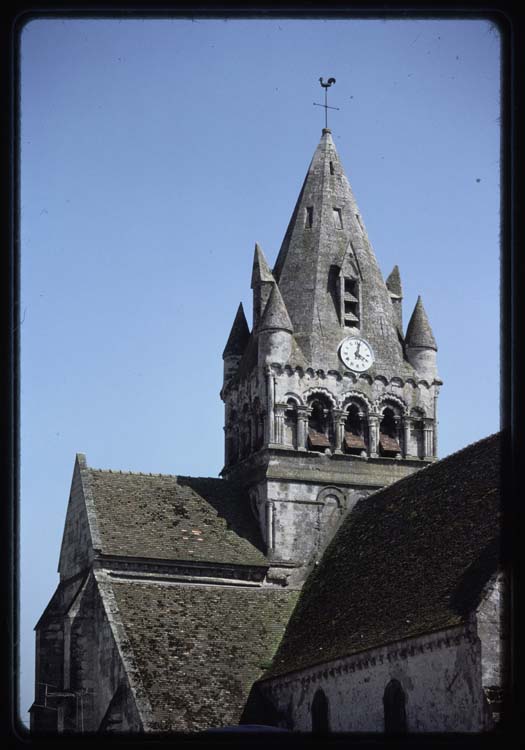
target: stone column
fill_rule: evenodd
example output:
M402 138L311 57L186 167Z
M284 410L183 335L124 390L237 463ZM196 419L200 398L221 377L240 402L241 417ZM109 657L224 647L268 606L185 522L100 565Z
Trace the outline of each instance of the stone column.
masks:
M300 451L307 451L308 424L308 420L310 409L305 406L297 406L297 449Z
M401 424L401 417L395 416L394 418L395 430L397 441L402 450L401 429L402 429ZM396 454L395 458L401 458L401 451Z
M359 410L358 416L360 423L360 433L362 437L365 444L365 449L361 451L361 457L367 457L367 451L366 444L367 444L364 425L365 413Z
M224 465L228 466L231 459L231 428L228 426L224 426L225 439L224 442Z
M275 383L273 375L269 367L266 374L267 390L267 401L266 438L266 445L274 443L275 439L274 411L275 393Z
M284 422L285 410L286 406L282 404L276 404L274 408L275 412L275 427L274 442L278 444L284 444Z
M343 452L344 428L346 414L341 410L335 408L332 413L333 415L334 444L334 453L340 454Z
M370 445L370 457L378 457L379 439L379 414L368 414L368 422Z
M410 438L411 434L412 426L412 418L406 416L403 421L404 439L404 456L407 457L412 454L409 453Z
M428 419L424 419L424 456L425 458L434 456L433 437L433 424L432 420L427 418Z
M266 504L266 518L267 526L266 530L267 540L267 551L269 552L273 551L274 545L274 506L273 501L267 499Z

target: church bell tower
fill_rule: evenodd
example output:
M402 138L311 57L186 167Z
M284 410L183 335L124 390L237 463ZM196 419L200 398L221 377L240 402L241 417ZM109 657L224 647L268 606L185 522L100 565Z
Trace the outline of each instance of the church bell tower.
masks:
M268 554L277 569L299 569L318 556L344 514L350 511L358 499L417 470L437 459L437 401L440 384L436 363L437 347L420 297L403 334L401 277L396 265L385 283L366 232L364 222L334 145L330 129L324 127L272 271L259 244L255 246L251 284L253 292L253 318L251 331L240 305L224 351L224 381L221 393L225 406L225 465L221 475L242 483L260 525Z

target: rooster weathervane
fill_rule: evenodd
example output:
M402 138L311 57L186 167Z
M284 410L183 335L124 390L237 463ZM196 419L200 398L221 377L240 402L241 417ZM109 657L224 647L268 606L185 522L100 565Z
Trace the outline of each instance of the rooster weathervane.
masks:
M339 107L332 107L327 104L327 92L329 87L336 83L336 79L332 77L328 78L328 81L325 83L322 76L319 79L321 85L324 89L325 97L325 104L314 103L313 102L314 106L321 106L325 108L325 129L328 129L327 109L332 109L339 110Z

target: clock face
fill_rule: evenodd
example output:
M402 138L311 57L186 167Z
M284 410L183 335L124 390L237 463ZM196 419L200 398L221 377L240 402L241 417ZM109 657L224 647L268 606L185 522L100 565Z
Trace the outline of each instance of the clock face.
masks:
M372 365L374 361L374 357L373 352L370 346L364 339L357 337L347 337L341 343L339 349L339 355L343 363L351 370L357 372L363 372L369 369Z

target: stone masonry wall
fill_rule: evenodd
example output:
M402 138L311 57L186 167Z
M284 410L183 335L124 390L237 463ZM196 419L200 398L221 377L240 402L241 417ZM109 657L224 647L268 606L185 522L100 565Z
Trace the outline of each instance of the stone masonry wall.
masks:
M296 731L310 732L312 728L311 706L316 692L320 687L328 698L330 731L359 732L384 732L384 715L383 698L385 688L392 678L399 681L406 696L407 731L411 733L424 732L477 732L487 728L480 674L481 670L480 643L474 634L463 628L454 628L382 647L285 676L259 683L264 696L270 700L282 717L280 724Z

